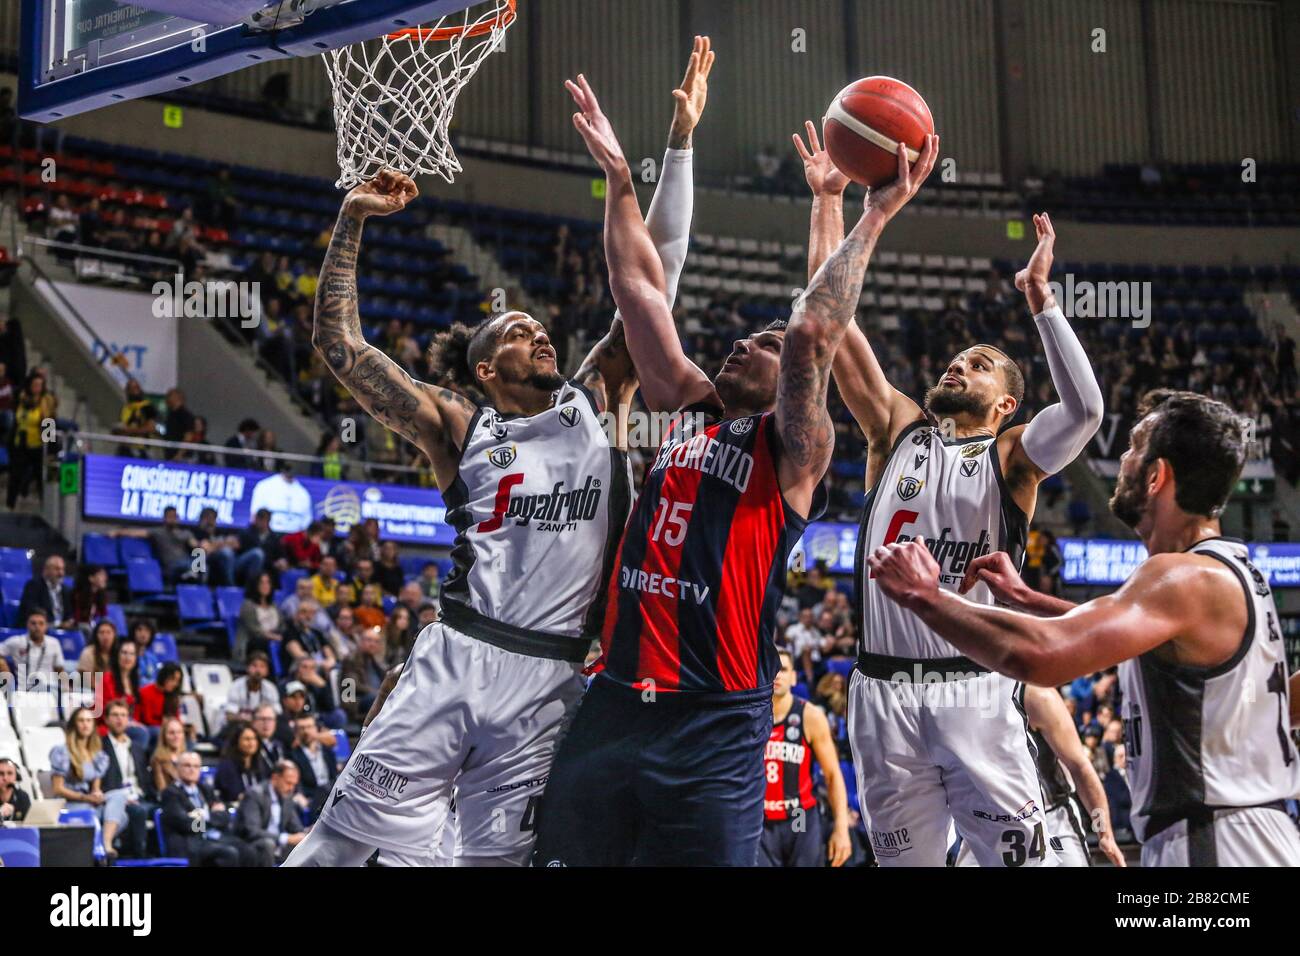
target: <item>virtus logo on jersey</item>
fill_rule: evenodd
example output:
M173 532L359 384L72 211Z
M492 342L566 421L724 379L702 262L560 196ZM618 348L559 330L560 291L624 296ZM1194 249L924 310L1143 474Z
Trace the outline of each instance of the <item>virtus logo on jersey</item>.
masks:
M515 445L497 447L487 451L486 455L490 463L495 466L503 469L509 467L515 460L517 456L517 449Z
M925 482L910 476L906 475L901 477L898 483L897 490L899 497L905 500L909 500L915 497L919 494Z
M562 424L566 427L575 427L581 420L581 412L576 406L567 406L560 411L559 418Z

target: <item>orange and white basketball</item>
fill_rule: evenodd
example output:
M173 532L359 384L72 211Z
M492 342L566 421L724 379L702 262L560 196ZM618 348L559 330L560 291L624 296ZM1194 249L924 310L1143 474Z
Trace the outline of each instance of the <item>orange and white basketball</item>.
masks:
M829 106L824 121L823 138L832 160L839 169L857 183L870 187L882 186L897 177L896 145L900 140L907 145L909 161L916 162L924 145L924 137L934 132L934 122L928 106L918 92L900 80L883 76L873 76L856 81L839 92Z

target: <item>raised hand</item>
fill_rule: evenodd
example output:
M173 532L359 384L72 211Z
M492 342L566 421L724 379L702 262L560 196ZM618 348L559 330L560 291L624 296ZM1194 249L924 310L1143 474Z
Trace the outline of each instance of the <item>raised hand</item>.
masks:
M579 73L576 81L566 80L565 85L580 110L572 116L575 127L583 138L592 157L607 175L619 171L627 166L621 145L607 117L603 114L598 101L584 75Z
M908 161L906 144L899 142L897 154L898 174L896 179L886 185L868 190L865 210L878 212L888 221L912 199L933 170L939 152L939 136L929 133L916 165L912 166Z
M672 91L676 104L669 142L670 149L691 149L693 131L700 121L707 101L708 79L714 64L715 54L711 48L711 39L706 36L695 36L693 49L684 78L679 88Z
M804 121L808 139L807 146L799 134L792 134L792 139L804 166L805 177L814 196L828 195L833 196L842 195L851 180L835 166L826 150L822 147L815 124L811 121Z
M1045 212L1033 216L1037 239L1037 245L1026 267L1018 272L1015 278L1016 288L1024 293L1035 315L1056 304L1049 285L1050 274L1054 256L1055 233L1049 215Z
M374 179L353 188L344 199L344 212L363 219L373 215L386 216L401 210L419 195L418 189L412 177L390 170L383 170Z

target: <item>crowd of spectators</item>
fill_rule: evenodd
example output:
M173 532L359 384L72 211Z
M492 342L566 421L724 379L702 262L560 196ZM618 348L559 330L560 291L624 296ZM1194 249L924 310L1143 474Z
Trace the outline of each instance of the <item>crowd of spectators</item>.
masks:
M230 663L240 673L217 708L205 708L202 694L185 689L182 665L156 656L154 616L140 616L122 634L107 612L117 595L106 568L83 564L70 587L63 557L51 554L24 587L18 613L26 631L0 643L0 669L21 674L26 687L50 687L81 674L83 688L94 687L95 707L70 713L64 742L51 753L52 795L99 817L107 854L137 857L151 854L146 823L159 808L168 851L200 865L274 865L291 849L314 818L338 771L336 731L355 731L369 711L389 670L406 659L420 630L438 617L441 576L437 562L404 562L397 542L381 540L377 521L362 522L340 537L329 518L284 535L271 530L271 512L263 508L240 535L217 530L214 513L205 512L195 526L182 526L174 509L168 509L162 524L147 531L125 529L117 533L146 539L170 581L243 587ZM80 628L88 640L76 661L66 660L54 630ZM210 782L198 779L202 760L192 751L197 744L217 749ZM196 840L181 820L199 820L209 828ZM5 799L8 770L0 766L0 799Z

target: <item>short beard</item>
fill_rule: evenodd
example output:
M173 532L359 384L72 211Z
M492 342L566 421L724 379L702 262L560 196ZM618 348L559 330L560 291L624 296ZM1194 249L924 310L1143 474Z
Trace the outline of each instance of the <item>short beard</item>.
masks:
M1127 526L1135 530L1142 519L1148 501L1145 486L1141 484L1126 487L1124 481L1121 479L1117 481L1116 488L1109 502L1109 507L1113 515Z
M562 387L566 381L565 377L557 371L553 372L534 372L524 380L524 384L543 392L552 392Z
M715 378L713 383L719 398L728 410L763 410L772 407L776 400L775 393L765 394L761 388L751 379L732 372L719 373Z
M965 390L957 392L946 389L941 386L934 386L927 391L924 402L927 411L938 416L950 416L960 414L971 414L982 420L986 418L991 408L991 404L981 401L978 397Z

